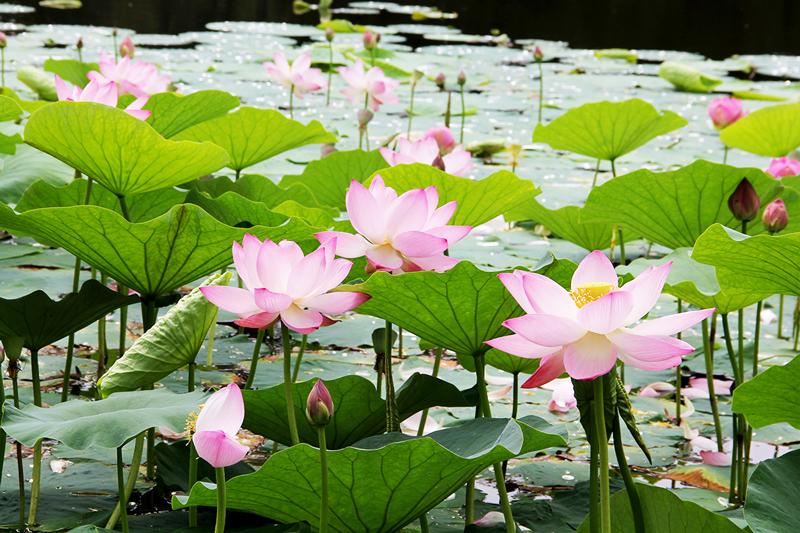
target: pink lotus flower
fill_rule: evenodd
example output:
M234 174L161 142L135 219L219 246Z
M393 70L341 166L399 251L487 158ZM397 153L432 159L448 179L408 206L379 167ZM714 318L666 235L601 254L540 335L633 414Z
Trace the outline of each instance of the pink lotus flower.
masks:
M453 267L459 260L444 255L445 250L468 234L472 227L447 225L455 211L457 204L454 200L438 208L439 197L436 187L410 190L399 196L393 188L386 186L380 176L376 174L368 189L356 180L352 181L346 196L347 212L357 235L336 231L322 232L315 235L323 244L335 239L337 255L349 258L367 256L369 271L379 270L397 273L425 270L443 272Z
M691 378L689 381L689 388L687 388L682 391L685 396L691 399L700 398L709 398L708 378ZM729 396L731 393L732 381L714 379L713 382L716 395Z
M215 468L224 468L240 462L250 449L239 443L236 437L241 427L244 417L244 405L241 391L237 385L232 383L212 394L203 406L196 420L195 432L192 438L198 455Z
M633 325L649 312L659 298L672 263L650 268L622 287L618 287L618 279L613 266L601 251L594 251L583 259L572 277L571 291L567 291L551 279L539 274L520 271L498 275L502 282L527 314L503 322L515 334L490 340L487 344L511 354L528 358L541 358L540 367L522 387L531 388L548 382L565 372L574 379L589 380L608 373L619 359L629 365L646 370L662 370L678 366L683 356L695 350L690 344L669 336L696 324L713 313L713 308L671 315Z
M92 80L82 89L63 80L57 75L55 75L55 83L57 95L60 101L86 102L91 102L103 104L112 107L117 107L118 99L117 86L113 83L109 82L103 83L97 80ZM145 120L150 116L151 111L141 109L147 101L147 97L142 98L138 98L127 107L125 111L132 116L141 120Z
M787 157L780 157L772 160L767 168L766 172L776 178L788 177L793 176L800 175L800 161Z
M135 53L135 46L130 36L126 36L122 41L119 48L119 52L122 57L128 57L132 59Z
M741 100L731 97L714 98L710 103L708 109L708 114L711 119L714 126L718 129L722 129L732 124L747 115L743 108Z
M117 62L110 56L102 51L99 63L100 72L93 71L88 73L88 77L93 80L97 80L102 83L112 82L116 83L120 94L131 94L137 97L141 97L167 91L170 83L169 76L160 74L154 64L139 60L133 60L129 57L123 57Z
M639 396L655 398L664 396L670 394L675 391L675 386L669 383L663 382L654 382L643 387L639 392Z
M393 151L385 147L380 148L381 153L386 161L392 166L400 164L422 163L437 166L443 166L443 170L453 175L462 176L473 168L470 153L457 145L450 129L441 127L431 129L420 139L416 141L411 141L405 138L399 138L397 142L397 150Z
M341 67L337 70L348 85L342 92L348 98L352 104L362 106L366 100L372 111L377 112L382 104L396 104L399 100L394 90L399 86L399 82L388 77L384 73L379 67L373 67L366 71L362 61L357 60L353 66L347 67Z
M302 54L290 64L287 61L285 54L282 52L276 52L273 57L273 62L265 62L263 65L269 75L278 82L294 92L298 98L302 98L304 94L322 89L326 86L326 81L320 69L315 68L311 68L311 55L307 53Z
M267 327L279 318L288 328L305 335L333 322L328 316L344 313L356 307L368 299L367 295L354 292L328 292L342 283L352 267L352 262L335 258L336 240L327 241L306 257L296 242L285 240L277 244L269 240L260 241L257 237L246 234L242 244L233 242L233 258L235 266L245 288L212 285L201 287L204 296L215 305L240 317L235 323L241 326L261 329Z
M574 395L574 391L572 383L570 379L567 378L563 379L556 379L547 384L544 388L552 390L551 398L548 404L548 410L554 413L566 413L577 406L577 401Z

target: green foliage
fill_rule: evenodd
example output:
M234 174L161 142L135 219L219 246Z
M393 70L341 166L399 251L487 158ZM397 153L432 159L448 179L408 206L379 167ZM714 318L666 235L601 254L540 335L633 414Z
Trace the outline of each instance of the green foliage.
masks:
M58 100L54 80L52 75L34 67L28 66L17 69L17 79L34 91L39 99L52 102Z
M755 111L722 130L720 137L722 142L731 147L736 148L759 155L774 157L786 156L800 145L800 104L794 103L769 106Z
M545 207L534 198L528 202L510 211L506 216L507 220L518 221L532 220L543 225L557 237L573 243L589 251L606 249L610 247L613 234L613 224L601 222L585 222L583 214L586 208L572 205L566 206L552 210Z
M800 430L800 412L796 409L800 401L800 392L797 385L800 380L800 358L796 357L784 366L774 366L759 374L752 379L736 387L733 400L733 410L738 413L744 414L748 422L755 428L759 428L772 424L786 422Z
M57 75L67 82L80 87L85 87L90 81L86 74L92 71L99 71L99 64L91 62L83 62L72 59L54 59L50 58L44 61L44 70Z
M201 123L224 115L239 105L239 98L227 92L219 90L203 90L186 95L170 92L159 93L151 96L143 108L151 111L151 116L146 120L153 128L166 138L171 138L188 128Z
M796 511L800 500L794 481L800 477L800 450L795 450L780 457L762 462L757 466L750 479L748 486L747 498L745 506L745 517L750 528L755 533L791 533L800 530L800 517Z
M660 65L658 73L660 77L669 82L677 89L681 91L700 93L707 93L712 91L723 82L720 79L703 73L697 69L689 65L672 61L665 61Z

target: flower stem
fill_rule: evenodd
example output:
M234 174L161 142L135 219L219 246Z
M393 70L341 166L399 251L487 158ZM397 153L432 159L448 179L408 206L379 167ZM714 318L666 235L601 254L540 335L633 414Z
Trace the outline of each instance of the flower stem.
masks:
M146 432L146 431L136 435L133 455L125 488L125 495L126 501L130 498L137 480L143 452ZM121 514L121 509L118 503L108 520L105 527L107 529L114 529Z
M728 164L727 163L729 148L727 145L724 145L723 154L723 159L722 163L724 164Z
M75 342L75 334L71 333L68 338L67 350L65 360L64 373L62 383L61 402L66 402L68 399L70 387L70 378L74 352ZM80 276L81 262L80 258L76 257L73 274L72 292L74 293L78 291L80 282Z
M399 416L397 412L397 408L392 370L392 352L393 340L392 336L393 332L391 322L385 321L385 341L386 343L384 357L384 375L386 391L386 433L399 431Z
M537 62L539 74L539 91L538 98L539 102L538 109L537 123L542 123L543 101L543 91L544 93L543 84L543 70L541 61Z
M681 396L682 380L682 373L681 364L676 365L676 382L675 389L676 393L675 398L676 425L680 426L681 422L681 414L682 400ZM677 313L681 314L683 306L680 297L677 301ZM680 340L682 336L680 332L675 336Z
M777 333L776 335L778 339L783 339L783 321L784 307L785 301L784 303L785 298L782 293L779 297L779 308L777 326Z
M187 390L187 392L193 392L195 389L195 376L196 362L193 361L188 364Z
M22 454L22 445L18 440L16 443L16 452L18 483L19 511L19 530L24 532L25 528L26 493L25 494L26 486ZM19 362L16 360L9 360L8 368L8 372L12 382L12 387L13 403L16 408L20 408L18 382Z
M295 411L293 391L293 382L291 372L291 356L292 350L291 339L291 335L288 328L283 324L281 331L281 335L283 347L283 372L285 399L287 406L287 417L292 445L299 444L300 440L299 438Z
M327 533L328 529L328 516L329 512L328 493L328 476L327 453L325 427L320 425L317 429L319 446L320 458L321 491L320 512L320 518L319 533Z
M462 144L464 143L464 132L466 111L465 104L465 94L464 87L462 84L460 88L461 111L460 134L460 138L459 143Z
M248 390L252 389L260 356L260 351L264 336L265 330L264 328L258 329L255 343L252 354L250 367L244 389Z
M329 54L328 75L326 95L326 106L330 106L331 94L332 77L333 69L333 49L332 42L329 42Z
M600 164L601 160L599 158L596 162L596 165L593 177L592 184L591 188L593 189L596 185L599 172Z
M755 377L758 373L759 352L760 346L761 322L761 317L763 305L763 301L759 301L756 308L755 325L753 344L753 361L752 376Z
M611 533L611 520L609 474L608 451L608 440L605 421L604 382L604 376L593 379L594 395L594 428L596 436L596 442L598 454L599 494L600 516L600 533Z
M198 462L198 455L194 444L190 439L189 444L190 452L189 457L188 476L189 478L188 489L190 492L197 480ZM198 512L196 505L189 508L188 515L189 527L192 528L197 527Z
M294 119L293 118L293 103L294 89L294 85L291 85L290 89L289 102L289 106L290 118Z
M37 519L41 481L42 451L42 439L36 441L34 448L33 466L30 505L28 515L28 525L34 525L37 523ZM40 383L38 355L38 350L30 350L31 364L31 370L33 386L33 399L34 405L41 407L42 403Z
M414 115L414 104L416 87L417 81L414 79L412 79L410 89L410 102L408 115L407 134L407 139L411 141L411 135L412 123Z
M616 415L613 425L613 440L615 453L619 467L620 473L623 479L632 510L634 525L634 529L636 533L645 533L645 529L642 508L635 482L632 476L625 456L619 419Z
M124 467L122 454L123 446L119 446L116 450L116 466L117 474L118 492L119 506L121 510L121 520L123 533L128 533L129 529L127 511L127 501L125 486L124 472L123 467Z
M445 127L450 128L451 118L451 91L447 91L447 100L445 113L444 118L444 123Z
M98 321L98 339L97 362L96 378L99 379L105 371L105 366L107 353L106 318L104 314ZM100 283L105 286L107 282L107 275L101 272L100 279Z
M709 335L708 319L704 319L702 323L702 330L706 378L708 385L709 398L714 421L717 446L718 451L723 451L723 441L722 430L718 406L718 401L715 392L714 377L713 348L713 342ZM711 319L716 321L716 315Z
M436 348L435 353L434 366L433 364L432 377L438 377L443 352L443 348ZM425 408L422 412L420 419L420 423L417 432L417 436L421 436L424 434L424 430L429 412L429 409Z
M589 513L590 529L591 533L598 533L600 525L600 501L598 471L598 466L599 456L597 442L597 436L594 431L589 435L590 447L590 465L589 494ZM590 404L590 411L594 414L596 401L591 399Z
M216 478L217 508L216 514L215 533L224 533L225 529L226 515L226 491L225 486L226 482L225 477L225 472L224 468L215 468Z
M0 49L0 50L0 78L1 76L0 83L2 84L3 94L5 90L5 48Z
M295 362L294 368L292 374L292 382L296 382L298 378L301 366L302 361L307 344L308 336L307 334L303 334L302 336L297 358Z
M218 310L214 310L214 318L210 326L207 336L207 367L213 367L213 355L217 322Z

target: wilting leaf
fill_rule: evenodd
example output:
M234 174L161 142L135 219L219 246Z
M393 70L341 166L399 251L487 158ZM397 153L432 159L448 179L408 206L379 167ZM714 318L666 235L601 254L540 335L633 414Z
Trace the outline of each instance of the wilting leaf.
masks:
M117 392L133 390L151 385L176 370L194 361L209 328L217 317L217 308L204 297L197 287L185 296L162 317L129 348L125 352L123 357L116 360L98 382L98 387L104 397ZM202 285L226 285L230 278L230 273L213 275Z
M369 438L352 447L330 451L328 455L329 481L330 531L384 533L399 530L451 494L467 480L488 466L523 453L564 444L560 436L541 432L526 424L524 420L478 419L422 437L412 438L395 433ZM305 443L275 453L256 473L231 479L226 488L228 508L252 512L285 523L304 521L316 526L319 521L320 486L318 450ZM191 505L214 506L216 501L215 485L198 482L188 496L173 497L173 508L181 508Z
M275 240L287 239L300 241L312 238L305 223L290 220L281 226L272 228L257 226L245 229L232 227L221 223L197 206L189 204L180 204L161 216L141 223L130 223L113 211L98 206L83 206L37 209L16 216L9 207L0 204L0 227L16 234L30 235L38 240L61 247L118 281L145 296L164 294L220 269L231 262L231 242L242 239L245 233Z
M631 99L619 102L610 102L606 101L586 104L570 110L549 124L538 124L534 132L533 141L545 143L558 150L566 150L598 159L612 161L632 151L653 139L687 125L687 120L672 111L659 111L649 103L639 99Z
M438 189L440 205L455 200L458 205L450 224L476 226L491 220L531 201L541 192L531 181L520 178L510 171L502 170L480 180L473 180L448 174L429 165L415 164L395 166L378 171L386 184L401 193L411 189L423 188L433 185Z
M280 183L284 188L296 184L302 184L310 188L319 202L324 205L336 207L341 211L345 210L345 199L346 191L352 180L363 182L377 171L388 167L388 163L378 151L351 150L334 152L319 160L313 161L306 166L302 174L284 176Z
M239 98L227 92L219 90L203 90L186 95L170 92L159 93L151 96L143 108L152 112L147 121L153 128L167 138L173 137L182 131L192 126L226 114L239 105Z
M38 290L16 299L0 299L0 339L13 337L24 338L23 345L32 350L37 350L83 328L115 309L136 302L137 298L133 296L122 295L93 280L87 280L81 287L79 292L68 294L60 300L54 301L42 291Z
M800 103L769 106L755 111L722 130L720 138L726 145L760 155L774 157L786 156L800 145Z
M683 533L741 533L742 530L726 517L708 510L693 502L682 500L670 490L637 482L636 487L641 502L645 528L648 533L674 533L679 531ZM628 494L623 490L614 494L611 499L611 531L615 533L629 533L635 530ZM586 533L590 532L588 516L578 529L578 533Z
M326 428L327 447L334 449L349 446L364 438L383 433L385 429L385 403L371 381L359 376L347 376L324 381L334 401L336 414ZM401 421L424 409L437 406L444 407L461 407L475 405L473 401L451 383L426 375L415 373L397 391L397 405ZM286 406L283 384L256 391L243 391L245 402L245 420L242 427L286 445L291 443L289 430L286 420ZM309 424L305 417L306 399L316 379L295 384L293 394L300 441L314 445L318 445L317 430Z
M165 139L146 123L131 116L122 110L95 103L58 102L44 107L33 113L27 123L24 134L27 143L55 157L96 180L117 195L129 195L179 185L222 168L229 161L225 151L210 143L178 142Z
M800 381L800 357L796 357L784 366L773 366L737 387L734 392L733 403L733 410L738 413L744 414L748 422L755 428L759 428L772 424L786 422L800 430L800 412L797 408L800 403L800 391L797 386Z
M57 75L66 81L74 85L85 87L90 81L86 74L92 71L99 71L99 64L91 62L83 62L72 59L54 59L50 58L44 61L44 70Z
M545 207L533 198L530 202L522 205L508 213L507 220L520 221L531 220L544 225L548 230L552 231L555 236L573 243L587 250L602 250L610 247L614 225L606 223L591 223L582 221L582 214L585 208L571 205L552 210Z
M690 92L704 93L711 92L716 87L722 83L720 79L703 73L695 68L691 66L677 62L669 61L665 61L660 65L658 73L660 77L671 83L679 90Z
M17 79L34 91L40 99L52 102L58 100L54 80L52 75L34 67L28 66L17 69Z
M336 137L325 130L321 123L315 120L306 125L288 118L276 110L243 107L235 112L206 121L186 129L175 135L175 139L195 141L209 141L225 149L231 157L226 166L238 171L291 149L309 144L332 143L336 141Z
M762 199L762 205L766 206L768 200L778 195L779 186L775 179L758 169L749 168L743 169L700 160L675 171L657 173L647 170L641 170L615 178L592 190L581 214L581 222L619 224L650 241L672 248L691 247L699 236L710 226L715 223L730 225L738 224L727 206L728 198L744 177L751 182ZM789 206L799 219L796 223L800 228L800 204L792 202ZM751 233L764 231L759 218L751 225Z
M8 403L2 426L10 436L28 446L43 438L55 439L72 448L80 450L95 446L114 449L150 427L165 427L176 432L183 432L188 415L198 409L206 395L199 391L186 394L176 394L164 389L144 391L120 392L100 401L72 401L61 403L49 408L43 408L30 405L18 410Z
M0 96L0 122L10 121L18 119L23 114L23 110L15 100L7 96Z
M800 450L795 450L780 457L762 462L758 465L750 478L744 512L746 521L754 533L792 533L800 530L800 517L796 511L800 502L800 496L793 481L800 477Z

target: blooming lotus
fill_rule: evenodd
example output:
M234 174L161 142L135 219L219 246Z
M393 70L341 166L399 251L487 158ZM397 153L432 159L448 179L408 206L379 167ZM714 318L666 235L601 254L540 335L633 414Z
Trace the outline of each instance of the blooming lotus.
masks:
M685 355L695 350L691 345L670 336L698 323L712 314L714 309L707 309L666 316L634 325L651 310L660 295L672 263L650 268L620 288L614 267L601 251L594 251L582 260L571 280L571 290L567 291L551 279L539 274L520 271L498 275L502 282L527 314L503 322L514 334L487 341L489 345L517 356L542 359L539 368L522 387L529 388L540 386L565 373L574 379L589 380L608 373L619 359L629 365L646 370L663 370L677 366Z
M472 227L448 225L458 205L454 200L438 207L439 197L437 189L432 186L422 189L412 189L398 196L394 189L385 185L380 175L375 175L368 189L358 181L352 181L346 196L347 211L351 222L358 234L331 231L315 234L322 243L334 241L337 255L349 258L367 256L369 270L389 271L394 273L427 270L441 272L452 268L459 260L444 255L445 250L468 234Z
M745 112L743 108L741 100L731 97L714 98L710 103L708 109L708 114L711 119L714 126L718 129L722 129L732 124L745 116Z
M241 391L237 385L232 383L212 394L203 406L197 418L195 425L195 432L192 438L198 455L215 468L223 468L237 463L243 459L249 450L247 446L240 444L236 437L244 420L244 405Z
M329 316L344 313L356 307L368 299L366 294L351 292L328 292L342 283L352 267L352 262L333 257L337 246L335 239L330 240L306 256L295 242L286 240L276 244L270 240L260 241L256 236L246 234L241 245L237 242L233 243L233 258L236 269L245 288L211 285L200 288L207 299L222 309L237 314L240 318L234 322L240 326L261 329L267 327L279 318L287 327L305 335L334 322Z
M110 81L116 83L120 94L131 94L137 97L141 97L167 91L170 83L169 76L160 74L157 68L154 64L139 60L134 60L130 57L123 57L118 62L102 51L99 63L100 72L95 71L89 72L87 76L91 79L106 83Z
M392 166L400 164L420 163L444 167L441 169L453 175L462 176L472 169L471 154L456 144L455 140L449 128L440 127L431 129L420 139L416 141L411 141L405 138L398 138L396 151L384 147L379 150L386 161Z
M766 170L766 172L776 178L788 177L793 176L800 175L800 161L787 157L780 157L772 160Z
M302 54L289 65L284 52L276 52L273 57L273 62L265 62L263 66L272 78L292 91L298 98L302 98L304 94L322 89L326 86L326 82L320 69L315 68L311 68L311 55L307 53Z
M362 61L357 60L353 66L347 67L340 67L338 71L348 86L341 91L354 105L362 106L366 102L373 111L377 112L383 104L397 103L399 99L393 91L399 86L399 82L388 77L384 73L379 67L373 67L366 71Z
M93 102L102 104L113 107L117 107L118 97L117 86L111 82L101 82L97 80L92 80L82 89L63 80L57 75L55 75L55 85L58 98L61 101L86 102ZM132 116L141 120L145 120L150 116L151 111L141 109L147 101L147 97L138 98L127 107L125 111Z
M555 379L543 387L552 390L551 400L548 403L548 410L554 413L566 413L577 406L577 399L575 398L573 385L570 379Z

